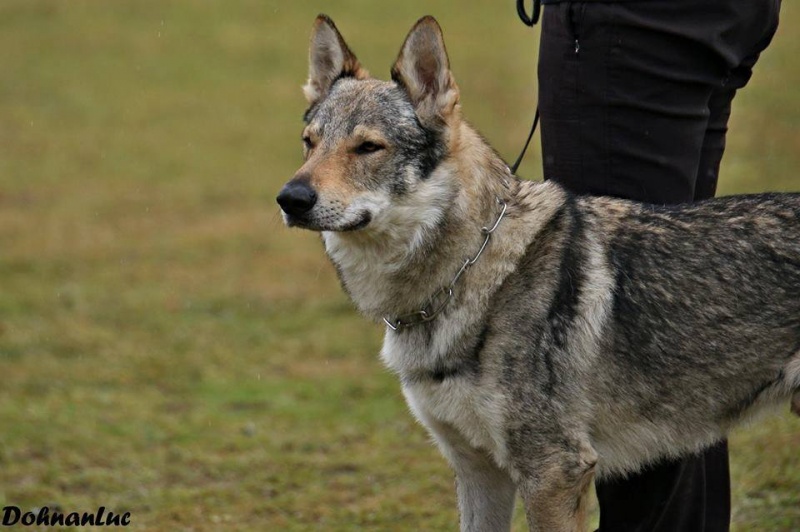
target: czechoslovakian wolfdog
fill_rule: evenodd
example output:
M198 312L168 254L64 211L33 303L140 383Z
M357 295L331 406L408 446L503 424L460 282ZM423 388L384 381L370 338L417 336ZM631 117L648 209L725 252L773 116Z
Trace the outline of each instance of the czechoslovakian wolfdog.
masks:
M451 73L440 27L432 17L421 18L408 35L386 83L368 76L329 18L320 15L311 38L310 77L303 90L310 105L304 120L305 163L277 196L287 225L319 231L345 290L363 314L387 325L381 360L399 376L407 403L455 470L462 530L508 530L516 491L521 492L530 528L537 531L576 531L585 527L583 504L592 476L626 475L656 461L699 451L724 437L728 430L760 407L781 404L800 414L800 194L784 194L732 197L678 206L655 206L609 198L576 196L553 184L518 180L495 151L462 119L458 88Z

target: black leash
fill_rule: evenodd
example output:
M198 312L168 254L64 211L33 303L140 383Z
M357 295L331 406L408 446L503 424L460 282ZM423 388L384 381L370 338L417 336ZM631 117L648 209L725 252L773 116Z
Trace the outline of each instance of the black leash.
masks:
M541 12L541 0L532 0L532 13L530 17L525 9L525 0L517 0L516 5L518 14L523 23L530 27L534 26L539 20ZM533 122L530 132L522 150L516 161L511 167L511 173L515 175L522 161L539 122L540 116L538 105L537 106Z
M541 0L532 0L532 14L530 17L526 12L524 4L524 0L517 0L516 5L518 14L521 20L528 26L532 27L539 21L541 10Z
M517 170L522 161L539 122L540 116L539 110L537 106L532 126L529 134L523 148L516 161L510 168L513 175L516 175Z

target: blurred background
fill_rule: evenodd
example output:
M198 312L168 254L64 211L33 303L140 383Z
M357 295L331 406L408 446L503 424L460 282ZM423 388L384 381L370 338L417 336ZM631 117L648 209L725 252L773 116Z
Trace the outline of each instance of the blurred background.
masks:
M301 163L301 120L309 31L318 11L329 13L372 75L385 78L407 31L422 14L434 14L443 26L465 113L507 160L514 160L528 132L536 101L535 67L538 32L520 24L512 2L417 0L390 3L344 0L323 2L115 0L3 0L0 4L0 316L0 504L30 509L47 505L67 511L131 511L132 529L150 530L454 530L457 520L452 473L405 407L396 381L377 361L382 328L358 317L341 291L316 234L284 228L273 197ZM784 1L782 27L758 64L751 84L736 99L719 193L800 189L800 5ZM732 441L735 530L800 530L800 422L786 413L737 432ZM538 134L519 174L540 179Z

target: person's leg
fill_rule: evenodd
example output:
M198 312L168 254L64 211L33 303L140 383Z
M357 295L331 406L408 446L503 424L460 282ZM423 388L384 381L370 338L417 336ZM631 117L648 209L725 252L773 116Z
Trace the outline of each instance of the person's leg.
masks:
M701 160L715 177L714 161L720 161L731 97L748 80L751 67L775 31L780 0L713 0L700 3L693 0L648 1L604 4L599 2L567 2L545 6L539 61L541 127L544 175L580 193L610 195L654 203L676 203L708 196L709 184L702 178L703 191L695 191ZM724 109L727 98L727 113L714 114L715 109Z
M611 479L595 483L600 510L600 531L650 532L661 531L701 532L705 530L707 502L706 466L703 454L678 461L666 461L655 465L640 473L625 478ZM722 507L720 513L725 513Z
M712 93L708 104L709 116L703 142L697 173L694 197L695 201L711 198L715 195L720 165L724 151L727 126L730 117L733 98L738 90L744 87L752 76L752 70L760 54L768 45L772 38L777 27L777 10L773 14L772 22L766 29L766 33L739 65L735 66Z
M710 84L692 84L682 88L669 73L669 69L649 67L650 62L660 66L666 62L648 56L665 45L639 42L656 38L632 27L632 23L621 24L617 5L565 3L545 7L539 64L542 147L545 178L555 180L577 193L610 195L658 203L691 201L694 196L694 183L707 121L706 103L712 91ZM704 462L702 456L659 464L640 474L623 479L597 482L597 493L601 511L600 531L650 531L667 518L678 522L687 532L702 530L705 522L706 490ZM684 111L684 100L692 100L693 111ZM661 148L665 138L676 139L668 148ZM645 104L650 98L658 101L650 111ZM670 58L666 63L681 67L679 60ZM690 522L697 524L697 528L686 528ZM676 517L673 506L682 509Z
M716 192L720 165L725 146L728 120L730 116L732 100L735 94L736 89L725 87L714 92L711 97L709 103L710 114L706 133L703 143L697 173L695 190L693 199L697 201L714 197Z
M731 488L728 449L728 443L726 439L704 452L704 469L706 477L705 494L706 505L705 512L706 531L726 531L730 528L731 506Z
M687 457L683 460L662 462L640 474L624 479L614 479L596 484L601 511L599 531L674 532L703 532L728 530L730 522L730 481L727 442L723 441L699 455Z
M675 32L671 26L680 23L668 2L649 1L618 4L567 2L545 7L539 61L539 95L544 175L579 193L609 195L653 203L678 203L692 200L698 163L708 118L708 102L714 87L724 76L724 63L711 52L696 49L697 43ZM655 18L668 19L667 27L658 29L640 18L637 9Z
M714 195L731 101L738 83L722 83L735 65L736 50L702 46L704 33L709 40L726 32L726 27L704 27L710 20L724 25L740 16L743 3L751 10L771 1L777 11L779 3L774 0L760 0L734 4L699 4L700 8L685 2L616 5L569 3L545 8L539 66L543 159L545 179L554 179L577 193L610 195L657 203L685 202ZM703 454L680 461L663 462L627 479L597 482L601 513L600 531L727 531L729 526L730 496L727 445L724 441ZM750 15L741 19L751 21L752 32L764 31L764 18Z

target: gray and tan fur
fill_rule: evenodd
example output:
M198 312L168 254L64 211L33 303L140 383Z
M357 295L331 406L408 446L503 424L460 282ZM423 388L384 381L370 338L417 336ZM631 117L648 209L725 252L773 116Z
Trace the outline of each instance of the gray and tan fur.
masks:
M461 117L458 88L451 74L441 31L434 18L422 18L409 33L388 82L369 78L328 17L317 18L311 42L304 164L278 196L287 225L319 231L344 288L362 313L374 320L405 315L425 307L430 299L482 245L484 228L498 218L498 197L508 209L480 259L457 281L454 297L434 320L394 331L387 327L381 358L399 377L410 409L431 434L456 473L462 530L508 530L516 492L521 494L532 531L575 531L584 528L582 504L593 476L626 475L658 460L696 452L722 438L730 428L762 407L778 404L800 413L800 198L794 194L732 197L683 206L657 207L614 199L573 196L555 184L520 181L510 173L505 163Z

